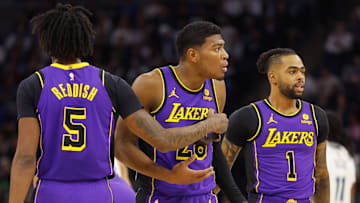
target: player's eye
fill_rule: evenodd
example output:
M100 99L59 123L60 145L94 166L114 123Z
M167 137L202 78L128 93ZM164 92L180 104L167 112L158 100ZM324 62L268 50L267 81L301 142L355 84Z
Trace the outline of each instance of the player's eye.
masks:
M220 48L218 47L214 49L216 50L214 51L219 52L220 50Z

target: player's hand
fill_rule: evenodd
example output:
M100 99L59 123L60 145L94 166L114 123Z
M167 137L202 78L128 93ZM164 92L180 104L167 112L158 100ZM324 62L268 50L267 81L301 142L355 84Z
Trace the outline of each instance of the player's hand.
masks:
M224 113L219 113L215 114L213 109L210 109L208 113L208 117L207 117L206 121L208 121L211 129L214 133L222 134L227 130L228 124L228 119L226 114Z
M195 156L193 155L187 160L181 162L177 164L172 168L171 172L171 176L168 182L174 184L187 184L196 183L200 182L209 177L215 173L212 166L208 168L201 170L194 170L189 168L188 166L195 160Z

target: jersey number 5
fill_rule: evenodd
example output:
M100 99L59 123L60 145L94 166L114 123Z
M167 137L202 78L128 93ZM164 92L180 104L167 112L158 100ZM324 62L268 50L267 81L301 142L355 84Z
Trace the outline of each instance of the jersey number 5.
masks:
M64 107L64 117L63 126L65 130L66 130L68 134L63 134L62 139L62 150L65 151L82 151L86 146L86 127L81 123L75 123L74 124L73 119L86 119L86 108L85 108ZM75 135L75 139L73 139L73 135Z

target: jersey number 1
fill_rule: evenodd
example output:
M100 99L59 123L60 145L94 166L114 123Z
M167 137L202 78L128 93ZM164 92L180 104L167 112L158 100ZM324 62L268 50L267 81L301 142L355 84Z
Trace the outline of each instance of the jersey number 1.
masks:
M75 123L74 124L73 119L86 119L86 108L85 108L64 107L64 117L63 126L65 130L66 130L68 134L63 134L62 139L62 150L65 151L81 151L85 148L86 144L86 127L81 123ZM76 139L73 139L73 135L75 135Z
M289 171L287 175L287 180L290 181L296 181L297 179L297 175L295 171L295 164L294 155L294 151L287 151L286 153L286 157L288 160L288 166L289 170L287 171Z

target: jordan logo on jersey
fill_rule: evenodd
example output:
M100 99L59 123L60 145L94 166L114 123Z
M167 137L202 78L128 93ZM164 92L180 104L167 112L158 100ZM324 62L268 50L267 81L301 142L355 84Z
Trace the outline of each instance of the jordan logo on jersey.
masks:
M212 101L213 98L209 96L209 91L210 90L206 89L205 88L204 93L203 99L205 100Z
M175 96L173 97L179 98L179 96L177 96L175 90L177 88L173 88L173 89L170 95L168 96L169 98Z
M271 115L267 123L268 124L273 123L277 123L275 124L279 123L273 119L273 113L271 113Z
M311 125L312 123L312 121L307 120L309 119L309 115L305 113L302 115L303 119L302 121L301 119L301 123Z

